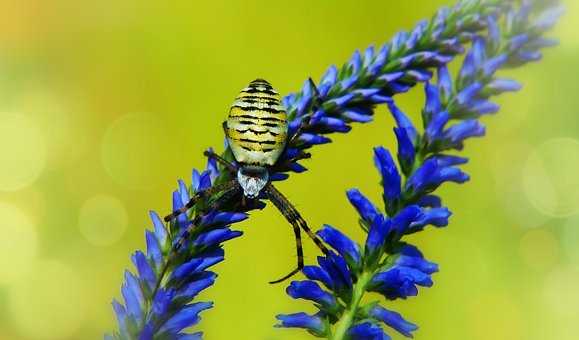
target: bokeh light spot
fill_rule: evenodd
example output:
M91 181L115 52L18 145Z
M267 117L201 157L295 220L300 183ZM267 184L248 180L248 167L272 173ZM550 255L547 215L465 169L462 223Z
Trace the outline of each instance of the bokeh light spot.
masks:
M579 270L579 216L574 216L565 222L563 226L562 234L561 238L561 242L566 255L572 264Z
M26 115L0 112L0 191L14 191L19 190L31 184L38 178L45 166L46 154L46 150L41 132L35 121Z
M547 141L531 152L523 169L523 188L527 198L536 209L547 216L558 217L566 217L579 212L579 177L576 172L579 167L579 141L568 138L558 138Z
M497 200L502 203L503 211L518 228L534 228L543 225L549 218L538 211L537 211L525 196L520 193L523 191L523 181L521 178L522 169L528 156L532 149L529 145L516 142L508 142L502 144L500 148L494 149L491 155L493 160L491 164L496 185Z
M559 260L560 251L558 239L550 231L543 229L536 229L527 231L521 240L519 250L524 263L529 267L538 270L544 270L552 268Z
M559 38L561 42L560 44L562 48L571 49L579 49L579 31L577 28L577 21L573 20L571 16L566 15L560 22L556 25L554 35ZM565 8L567 13L579 13L579 1L570 0L564 2Z
M0 283L11 283L28 272L35 256L37 251L37 233L35 228L29 217L17 207L4 203L0 203L0 214L1 218L0 231Z
M128 218L126 210L121 201L114 197L103 195L99 195L91 198L84 202L80 210L79 221L80 232L89 243L99 246L107 246L116 243L123 235L127 227L128 222Z
M499 340L515 340L522 339L522 326L520 306L507 294L498 294L486 294L478 296L470 305L469 312L469 319L471 327L472 337L468 338L484 340L488 339Z
M108 127L102 142L102 162L108 174L117 182L131 189L150 189L154 187L164 178L166 165L176 159L172 135L165 126L162 120L155 115L142 113L134 113L121 116Z
M577 309L579 305L579 269L561 266L554 269L546 279L544 287L544 296L545 302L550 309L550 311L559 317L569 317L577 319Z
M65 339L75 332L81 325L84 315L83 297L80 281L72 269L62 263L54 261L39 261L35 265L31 274L12 287L9 296L9 311L19 332L32 339Z

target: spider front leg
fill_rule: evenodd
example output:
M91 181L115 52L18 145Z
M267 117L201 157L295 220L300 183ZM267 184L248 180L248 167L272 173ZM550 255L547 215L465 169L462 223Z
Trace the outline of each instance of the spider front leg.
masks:
M209 204L204 210L204 212L210 212L216 210L220 208L224 205L231 201L231 199L241 192L241 188L237 182L238 181L232 181L230 182L226 182L227 186L223 189L223 193L214 201ZM175 251L179 250L188 239L191 234L193 230L200 222L203 214L199 213L193 220L191 224L180 234L177 242L175 243L174 248Z
M267 197L278 209L284 216L294 229L296 240L296 244L298 260L297 268L292 271L281 279L270 282L272 284L281 282L289 278L302 270L304 265L303 260L303 251L301 241L300 228L304 230L317 246L325 255L329 255L329 251L319 238L314 234L308 226L306 221L301 216L294 206L289 201L289 200L270 183L265 187L265 193Z
M222 165L233 175L235 175L237 171L237 167L233 164L217 154L212 151L207 150L207 151L203 152L206 157L215 159L216 161Z
M195 193L191 199L184 206L168 215L164 217L164 222L169 222L182 214L187 212L190 209L200 200L204 198L210 197L216 193L226 190L236 185L237 185L237 180L232 180L230 181L215 185L205 190Z
M167 270L171 264L178 252L183 246L186 243L194 229L200 224L203 214L198 213L196 217L192 220L190 225L185 230L179 234L177 241L173 245L171 253L168 259L163 266L159 275L160 279L164 277ZM241 189L237 181L231 181L211 188L197 194L206 193L213 188L217 189L219 187L224 191L221 196L209 204L205 211L211 211L219 208L231 200L236 195L240 193ZM162 280L157 280L157 283L153 291L152 296L154 296L160 287ZM176 213L174 213L168 216L169 217ZM191 207L195 204L194 202ZM193 201L193 197L191 201ZM166 216L165 220L167 220Z

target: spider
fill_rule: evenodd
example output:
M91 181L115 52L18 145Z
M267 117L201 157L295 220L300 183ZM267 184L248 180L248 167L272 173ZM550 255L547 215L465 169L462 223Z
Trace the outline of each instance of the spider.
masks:
M324 254L330 253L326 247L311 230L294 206L289 201L270 181L270 174L275 169L281 155L288 144L288 124L286 111L281 104L279 95L267 81L262 79L256 79L240 92L231 107L227 119L223 124L223 128L237 166L212 152L206 151L205 155L214 159L224 166L233 179L213 186L204 191L197 192L185 206L165 217L164 221L168 222L191 209L200 199L219 196L211 205L211 210L231 202L239 202L243 205L256 200L261 196L271 201L293 227L296 242L297 262L297 267L288 274L277 280L268 283L274 284L282 282L301 271L304 265L301 235L302 228ZM194 222L184 234L183 242L195 226ZM295 159L309 158L309 154L303 153Z

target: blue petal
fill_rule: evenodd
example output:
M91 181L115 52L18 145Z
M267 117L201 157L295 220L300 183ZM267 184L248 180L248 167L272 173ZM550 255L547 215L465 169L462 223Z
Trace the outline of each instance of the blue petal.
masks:
M128 333L127 322L127 313L125 307L117 301L113 299L112 303L117 319L117 320L119 327L120 334L126 337L128 337L131 335Z
M363 123L368 122L372 120L373 111L371 109L363 108L353 107L345 110L346 111L341 112L341 116L349 121Z
M483 75L486 77L490 77L495 74L495 72L507 62L508 58L506 55L499 55L488 60L484 63L482 67L483 71Z
M427 159L434 159L440 167L445 167L459 165L465 164L468 162L468 158L452 155L438 154L435 156L430 157Z
M400 314L386 309L376 304L369 312L370 316L378 320L383 322L390 327L396 330L403 335L407 337L412 337L412 332L418 329L418 326L405 320Z
M362 219L370 223L373 221L376 216L380 214L377 208L373 205L371 201L367 199L364 195L362 195L358 189L352 189L347 191L347 196L351 204L355 207L359 214Z
M122 286L121 290L127 309L128 313L137 320L142 320L143 315L144 299L140 286L138 281L134 275L128 271L125 271L125 281Z
M320 288L318 284L312 281L306 280L304 281L294 281L287 287L286 291L288 295L295 299L304 299L312 301L329 310L334 310L337 306L337 302L335 298L329 293Z
M359 245L350 239L345 235L338 230L329 225L324 225L323 229L317 232L318 236L324 240L328 244L337 251L340 255L346 259L348 263L351 267L356 268L361 264L361 257Z
M303 133L298 137L299 141L300 141L309 146L311 145L326 144L331 142L332 141L328 138L324 136L317 135L308 133Z
M442 183L450 181L457 183L465 183L470 178L466 174L459 169L454 167L443 167L439 165L436 160L431 158L426 160L421 167L416 170L412 176L408 180L406 184L406 190L416 193L435 190Z
M415 159L415 146L410 138L408 130L404 128L393 128L397 139L398 145L398 158L402 168L405 173L408 173L411 169L414 163Z
M479 83L473 83L458 93L456 97L456 100L459 105L468 107L472 99L479 94L483 86Z
M331 278L332 282L331 286L331 290L338 292L350 291L352 287L352 283L351 274L348 267L346 261L342 257L338 256L331 252L329 256L325 257L318 257L318 262L320 266Z
M416 203L417 205L421 207L425 207L436 208L441 207L442 203L441 198L435 195L425 195L420 198Z
M193 242L193 246L204 247L210 247L218 245L223 242L240 236L243 234L239 231L233 231L227 228L220 228L216 229L200 234Z
M189 192L185 183L183 180L179 179L178 182L179 190L178 188L179 195L180 193L182 203L185 204L190 200L190 197Z
M392 103L391 102L388 106L389 109L397 123L397 127L406 129L409 136L412 141L416 141L418 134L415 127L410 120L397 106Z
M153 269L150 265L145 255L141 251L137 251L132 258L134 264L137 268L140 277L143 282L147 284L148 288L152 291L156 285L156 275Z
M326 72L322 77L320 83L327 83L334 84L337 80L338 70L336 66L335 65L331 65Z
M450 116L447 111L443 111L436 114L431 118L433 118L429 123L426 129L425 134L427 140L431 143L433 143L443 138L442 132L444 127L449 122Z
M452 215L450 211L445 207L443 208L431 208L429 209L423 208L420 213L418 217L411 223L410 227L410 231L415 232L421 230L428 225L432 225L436 227L443 227L448 225L448 218Z
M373 45L370 45L365 51L363 61L364 59L364 67L368 67L373 59L375 50Z
M351 72L355 73L357 72L361 69L362 63L362 57L360 52L358 51L360 50L355 50L355 51L350 60L349 63L352 68L353 71Z
M349 339L354 340L389 340L391 339L388 335L383 332L382 328L372 323L367 322L361 324L355 325L349 328L348 333Z
M191 300L196 297L199 293L210 286L214 284L217 274L210 272L203 272L196 280L189 283L183 288L180 291L177 297L182 299Z
M172 302L175 295L175 291L171 289L170 290L166 290L162 288L159 288L155 295L153 299L152 308L153 314L159 317L163 317L166 314L170 307Z
M449 71L446 66L438 69L438 83L439 93L441 98L444 103L447 103L449 99L452 95L454 90L453 89L453 83L452 78Z
M492 93L493 95L500 94L506 92L514 92L518 91L522 88L521 84L513 80L509 79L495 79L488 83L485 87L485 91Z
M348 125L342 120L337 118L331 117L324 117L320 119L318 124L322 126L330 131L335 132L339 132L343 133L351 131L351 127Z
M318 281L324 284L329 290L334 290L335 286L334 282L332 278L328 272L322 268L317 266L305 266L302 271L307 278L311 280Z
M278 315L275 317L281 322L275 327L294 328L299 328L306 329L310 331L319 336L322 336L327 333L327 328L325 322L317 315L309 315L305 313L294 313L296 314Z
M455 146L460 146L465 139L473 137L477 137L484 136L485 132L485 127L479 121L475 120L466 120L452 126L444 131L444 138L450 141L451 144Z
M155 236L160 244L165 245L167 241L168 234L164 224L161 220L157 213L153 211L150 211L149 214L151 219L153 223Z
M192 326L196 324L199 320L198 314L202 311L211 308L213 304L209 302L200 302L198 303L190 304L185 307L179 311L164 324L160 331L167 331L171 333L176 333L180 332L184 329Z
M147 254L153 261L157 269L160 268L163 262L163 258L162 251L157 240L155 234L148 230L145 232L146 236Z
M442 110L442 105L438 86L431 85L430 83L426 83L425 87L426 99L426 104L424 110L425 117L425 121L428 122Z
M380 172L382 177L382 181L384 189L384 198L387 205L395 203L400 198L401 192L401 180L399 172L388 150L382 147L376 147L374 150L374 159L375 165Z
M401 255L396 260L396 264L400 266L413 268L418 270L426 274L432 274L438 271L438 265L432 262L430 262L420 257L415 257L411 256Z
M406 207L405 207L395 216L390 220L391 226L393 230L395 230L400 235L404 234L415 220L421 216L421 209L416 205L411 205Z
M329 104L334 104L339 107L342 107L349 103L350 101L356 97L354 93L350 92L340 97L328 101Z
M198 191L202 191L208 189L210 186L211 188L211 175L209 171L206 171L202 172L200 177Z
M376 56L375 60L369 68L369 73L374 77L378 75L382 69L385 64L388 57L389 51L389 46L388 44L384 44Z
M193 168L191 177L192 189L196 192L200 191L199 190L200 184L200 174L195 168L194 170Z
M208 218L203 220L202 225L228 225L236 223L244 220L248 218L248 215L244 213L226 212L218 212L207 216Z
M390 222L385 221L384 217L378 214L373 221L370 227L365 246L366 252L366 260L368 264L373 264L379 259L378 257L386 239L392 229Z

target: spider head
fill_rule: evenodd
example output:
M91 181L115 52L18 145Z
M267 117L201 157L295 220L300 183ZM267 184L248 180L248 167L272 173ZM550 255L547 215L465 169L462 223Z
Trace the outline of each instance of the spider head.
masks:
M237 179L244 192L244 195L249 198L255 198L259 195L261 191L269 181L269 174L268 170L264 167L260 166L247 165L239 168L237 175Z

